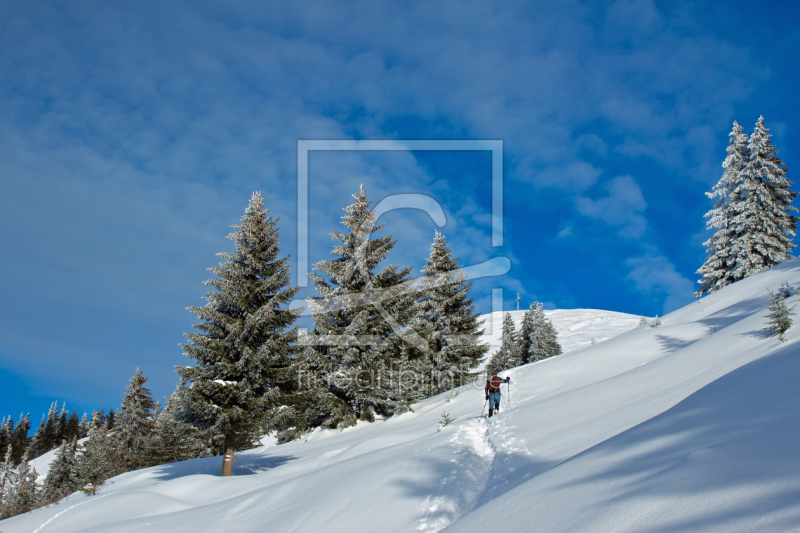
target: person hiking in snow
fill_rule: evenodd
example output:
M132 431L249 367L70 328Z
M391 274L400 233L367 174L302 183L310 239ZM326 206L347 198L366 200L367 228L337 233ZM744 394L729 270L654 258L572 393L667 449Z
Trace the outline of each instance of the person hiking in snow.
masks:
M501 383L509 383L511 378L500 379L496 372L492 371L489 378L487 378L485 386L485 396L489 403L489 411L488 416L492 417L495 411L499 412L501 395L500 389Z

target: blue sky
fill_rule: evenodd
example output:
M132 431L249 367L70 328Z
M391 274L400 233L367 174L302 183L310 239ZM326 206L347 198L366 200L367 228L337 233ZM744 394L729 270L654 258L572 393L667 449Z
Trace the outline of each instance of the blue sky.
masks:
M481 312L489 312L491 288L503 287L508 309L519 291L525 306L538 299L551 308L596 308L648 315L663 314L692 301L707 236L703 215L712 205L704 195L719 178L731 125L737 119L749 132L762 113L792 177L798 165L800 5L794 2L687 2L619 1L354 3L176 2L0 2L0 223L2 232L0 328L0 415L30 412L35 424L53 399L83 411L117 406L129 378L141 367L158 399L170 393L177 382L172 365L189 363L178 346L195 321L185 307L201 304L216 253L232 249L226 236L242 214L252 191L262 191L272 215L280 217L284 252L297 256L296 165L298 139L501 139L504 144L504 247L491 247L491 160L488 152L314 152L309 160L310 262L326 258L333 244L329 237L361 182L375 204L391 193L427 194L440 203L448 218L442 230L465 266L499 256L511 258L512 270L504 276L477 280L474 292ZM388 261L420 270L437 226L421 211L396 211L381 218L399 241Z

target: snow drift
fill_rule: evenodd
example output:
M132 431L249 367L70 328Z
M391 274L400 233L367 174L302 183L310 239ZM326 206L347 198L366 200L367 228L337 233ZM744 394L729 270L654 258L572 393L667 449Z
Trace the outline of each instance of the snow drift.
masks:
M302 441L279 446L271 445L241 453L232 478L219 478L220 458L193 460L119 475L95 497L75 494L62 503L0 522L3 533L29 532L240 531L482 531L488 528L513 531L707 531L796 530L800 520L800 424L800 400L795 383L800 372L800 327L789 331L783 344L763 330L767 289L775 290L784 281L800 287L800 262L796 259L739 282L663 317L661 327L639 326L599 343L510 371L510 390L503 388L503 406L499 416L487 420L479 416L484 397L479 383L417 403L413 413L337 431L317 431ZM444 410L456 421L440 431L438 423ZM602 327L593 336L603 341ZM559 329L565 326L548 313Z

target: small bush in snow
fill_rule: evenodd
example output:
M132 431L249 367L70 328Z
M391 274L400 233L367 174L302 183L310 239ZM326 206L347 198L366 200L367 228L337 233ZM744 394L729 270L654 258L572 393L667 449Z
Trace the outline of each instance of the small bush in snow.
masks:
M773 293L767 289L771 297L767 307L769 312L766 318L768 318L767 326L763 329L777 332L779 341L786 342L783 334L792 327L792 320L791 316L795 314L793 309L797 304L791 308L787 307L783 294L780 290ZM785 288L782 285L781 289Z
M641 316L638 323L639 326L646 325L647 323L647 319L643 316Z
M453 418L450 418L449 414L444 411L443 411L440 422L438 423L442 426L440 427L445 427L457 419Z
M653 323L653 327L657 327L661 326L661 321L657 314L656 316Z

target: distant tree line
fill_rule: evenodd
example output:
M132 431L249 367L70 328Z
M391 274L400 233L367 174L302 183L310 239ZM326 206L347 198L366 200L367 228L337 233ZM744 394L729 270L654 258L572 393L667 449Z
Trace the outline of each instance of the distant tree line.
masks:
M520 331L516 332L514 323L510 313L506 313L503 321L500 346L487 365L487 371L500 372L518 366L543 360L561 354L562 349L557 339L557 331L551 321L545 316L542 304L535 301L525 313L522 321Z

